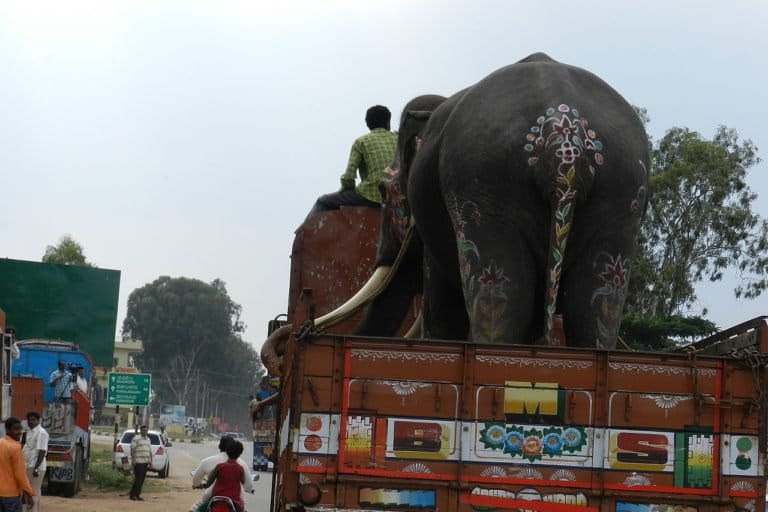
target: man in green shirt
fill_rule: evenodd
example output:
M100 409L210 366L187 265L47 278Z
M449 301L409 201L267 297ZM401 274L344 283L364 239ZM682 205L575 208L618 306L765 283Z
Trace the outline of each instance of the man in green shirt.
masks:
M381 178L382 170L392 163L397 143L397 135L390 131L390 124L391 114L387 107L376 105L367 110L365 120L370 132L356 139L352 146L348 163L345 171L341 178L341 191L324 195L317 200L308 217L320 212L337 209L342 206L366 206L380 208L382 199L379 190L379 182ZM355 187L356 172L360 174L360 183Z

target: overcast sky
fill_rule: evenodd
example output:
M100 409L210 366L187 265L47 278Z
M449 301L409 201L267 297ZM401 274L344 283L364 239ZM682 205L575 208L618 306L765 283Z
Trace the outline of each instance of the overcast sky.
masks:
M163 275L225 280L232 298L242 305L248 340L261 345L267 320L286 310L290 250L294 233L318 194L337 190L353 139L365 132L364 110L376 102L390 106L396 125L399 112L410 97L425 93L450 94L537 50L596 73L633 103L648 108L654 138L678 124L710 136L723 123L758 144L762 158L768 157L768 2L643 1L569 2L472 1L382 2L328 0L299 2L93 1L0 1L0 13L0 257L39 261L46 247L68 232L84 246L87 258L100 267L122 270L118 330L131 291ZM751 302L734 300L735 274L727 282L701 287L698 308L708 308L710 318L722 327L768 312L768 296ZM762 163L751 171L750 185L760 196L755 209L768 218L768 164Z

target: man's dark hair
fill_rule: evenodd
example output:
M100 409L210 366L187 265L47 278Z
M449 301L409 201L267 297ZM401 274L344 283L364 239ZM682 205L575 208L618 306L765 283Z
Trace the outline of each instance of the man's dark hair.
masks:
M221 437L219 442L218 447L221 452L226 452L228 448L234 441L234 439L230 436L226 435Z
M21 424L20 420L14 417L10 417L5 420L4 424L6 432L7 433L11 431L9 430L17 424Z
M390 126L391 113L387 107L380 105L376 105L371 107L367 110L365 119L367 127L371 130L378 128L384 128L389 130Z
M29 419L30 417L34 417L35 418L39 421L41 417L39 413L35 411L31 411L26 414L26 418Z
M243 452L243 445L239 441L233 440L231 444L226 448L226 453L230 459L238 459Z

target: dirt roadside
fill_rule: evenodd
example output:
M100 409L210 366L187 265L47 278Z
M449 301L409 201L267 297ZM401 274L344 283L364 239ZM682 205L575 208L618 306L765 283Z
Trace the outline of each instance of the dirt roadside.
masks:
M127 493L110 492L98 491L88 484L75 498L66 498L55 496L43 496L40 509L49 512L121 512L134 510L144 512L164 512L187 511L200 495L200 491L190 489L189 472L195 469L199 461L182 452L176 452L173 461L173 472L164 482L169 489L161 492L155 492L147 491L142 493L143 502L129 500ZM153 480L158 477L148 474L148 480Z

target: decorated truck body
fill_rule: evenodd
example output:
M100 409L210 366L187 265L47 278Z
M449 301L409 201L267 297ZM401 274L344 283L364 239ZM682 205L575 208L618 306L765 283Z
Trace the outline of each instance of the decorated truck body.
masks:
M50 435L47 456L47 479L49 492L60 490L65 496L73 496L78 492L85 477L89 457L90 437L90 420L91 408L89 394L83 393L73 385L71 400L61 401L54 400L54 388L49 385L49 378L52 372L57 369L58 360L65 360L67 372L74 375L73 368L80 367L84 368L86 381L90 383L93 367L90 356L86 353L79 350L76 344L68 342L41 340L25 340L18 342L20 357L13 362L12 371L13 376L12 383L18 379L26 381L37 379L43 384L36 389L42 389L41 406L41 423ZM23 397L23 402L30 402L32 397ZM29 385L24 389L33 389Z
M760 317L701 341L677 353L650 353L520 345L492 345L453 341L350 336L352 321L330 333L295 328L282 353L282 372L271 510L391 510L587 512L660 512L761 511L765 508L766 395L765 367L768 344L766 317ZM329 280L341 287L327 270L346 258L371 257L363 241L324 251L317 250L323 229L342 231L352 212L328 214L306 224L297 234L292 263L288 319L295 327L346 299L322 284ZM367 268L349 271L355 280L365 281Z

